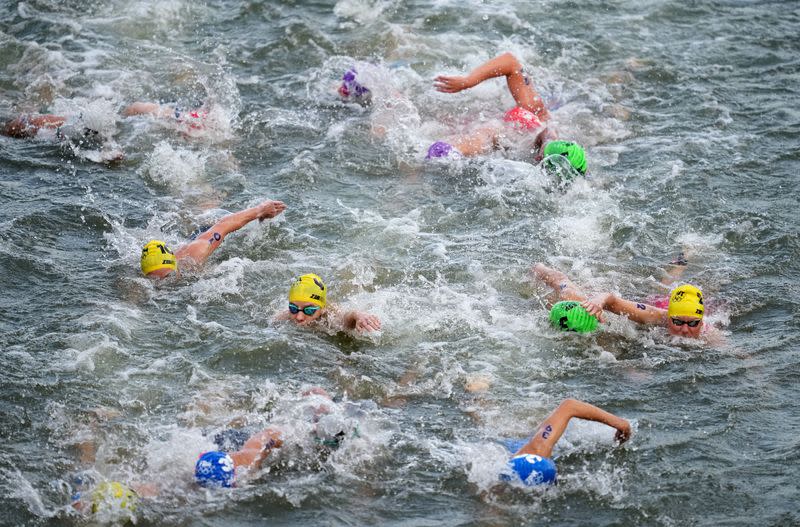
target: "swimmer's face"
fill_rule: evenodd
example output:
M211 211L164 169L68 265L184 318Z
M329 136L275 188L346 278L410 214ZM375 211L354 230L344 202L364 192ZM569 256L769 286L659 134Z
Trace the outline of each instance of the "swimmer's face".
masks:
M676 316L668 318L668 332L672 335L687 338L699 338L699 337L703 324L703 320L696 317L684 316Z
M305 302L297 301L297 302L290 303L298 308L297 313L292 313L292 310L289 311L290 318L296 323L300 325L307 325L312 323L320 318L324 312L324 308L319 308L311 315L305 314L307 313L303 310L308 307L318 307L317 305L311 302Z

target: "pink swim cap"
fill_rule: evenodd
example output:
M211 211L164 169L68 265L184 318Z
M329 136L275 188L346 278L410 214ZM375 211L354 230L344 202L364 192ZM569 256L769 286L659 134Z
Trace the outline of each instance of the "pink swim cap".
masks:
M504 114L503 120L506 122L521 126L523 129L530 130L534 130L542 127L542 124L538 117L532 112L524 108L517 106Z

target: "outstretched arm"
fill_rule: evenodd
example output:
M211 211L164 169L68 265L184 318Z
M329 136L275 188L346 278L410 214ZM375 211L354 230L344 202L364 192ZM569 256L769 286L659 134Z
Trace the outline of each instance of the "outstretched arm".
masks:
M121 114L123 117L127 117L139 115L150 115L163 118L174 115L174 107L164 106L156 103L142 102L134 102L122 110Z
M598 317L602 315L603 310L607 310L613 313L626 316L631 320L638 323L658 325L666 323L666 310L661 309L647 304L639 303L623 299L612 293L602 293L582 302L582 306L591 314Z
M61 116L51 114L29 115L24 114L8 122L3 126L1 134L16 138L28 138L35 137L40 128L48 128L55 129L61 126L66 122L66 118Z
M204 263L211 254L219 247L226 236L232 232L240 229L249 223L257 219L262 220L275 217L286 209L285 203L279 201L268 200L257 206L235 213L226 216L190 243L179 248L176 252L177 260L190 259L197 265Z
M283 444L281 432L278 429L268 428L255 434L248 439L240 450L230 454L236 467L242 467L248 469L259 468L264 459L267 457L273 448L280 448Z
M532 454L550 458L554 447L563 434L571 418L576 417L582 419L600 422L617 429L615 439L621 443L625 441L630 437L631 431L630 423L625 419L618 417L595 406L575 399L566 399L543 421L530 441L515 454Z
M437 76L434 82L434 86L438 91L446 93L456 93L465 89L471 88L490 78L505 76L509 90L517 105L534 113L542 120L549 120L549 114L541 98L534 88L529 78L524 72L522 65L513 54L507 52L484 63L473 70L467 76Z

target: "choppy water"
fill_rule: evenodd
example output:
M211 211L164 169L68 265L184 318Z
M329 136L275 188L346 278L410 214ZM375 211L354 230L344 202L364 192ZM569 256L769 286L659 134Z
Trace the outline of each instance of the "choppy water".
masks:
M798 244L800 9L798 2L662 1L425 3L366 0L331 2L38 2L0 3L0 114L6 118L23 110L77 114L109 134L127 158L115 166L94 163L52 142L1 139L0 345L4 365L0 390L0 501L4 525L56 525L80 522L68 505L75 477L160 481L166 490L137 509L138 525L800 525L798 381ZM452 97L433 91L435 74L462 72L507 49L519 55L554 108L560 134L588 145L590 177L560 193L537 167L498 156L447 165L423 162L425 147L454 128L497 115L512 104L500 80ZM618 319L595 337L564 336L548 328L541 290L529 283L529 265L541 260L567 272L591 292L610 288L633 298L663 293L660 270L681 249L689 253L688 277L717 301L710 319L726 333L727 343L716 348L678 342ZM548 491L494 490L503 453L493 438L525 436L564 397L582 398L632 420L636 434L624 448L612 448L613 431L598 424L573 423L557 449L561 485ZM290 207L281 218L235 233L202 272L179 283L156 285L138 275L138 249L153 236L177 245L208 219L266 198L282 199ZM291 441L263 478L229 492L207 493L191 486L194 459L231 420L254 428L270 422L284 426ZM272 321L293 275L316 271L328 280L334 301L378 314L385 326L375 338L330 337ZM358 435L321 458L310 437L300 390L314 384L359 404ZM213 112L210 129L192 138L164 122L116 117L133 100L204 102ZM404 93L403 106L368 110L336 100L337 79L352 65L363 69L376 93ZM76 444L91 438L100 447L94 465L80 464ZM465 395L464 383L477 378L491 380L492 390L480 397ZM373 124L394 125L383 140L372 136Z

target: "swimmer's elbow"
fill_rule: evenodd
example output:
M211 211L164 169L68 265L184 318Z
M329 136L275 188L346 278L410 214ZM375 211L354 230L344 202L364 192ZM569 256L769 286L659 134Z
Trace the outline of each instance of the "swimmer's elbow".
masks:
M558 408L558 411L567 413L571 415L574 414L577 409L582 402L578 400L573 398L567 398L561 402Z
M521 68L521 64L515 55L511 52L506 52L502 54L501 53L500 57L505 63L512 67L515 71Z
M625 314L621 313L622 309L620 302L620 298L613 293L608 292L606 295L602 305L603 308L616 314Z

